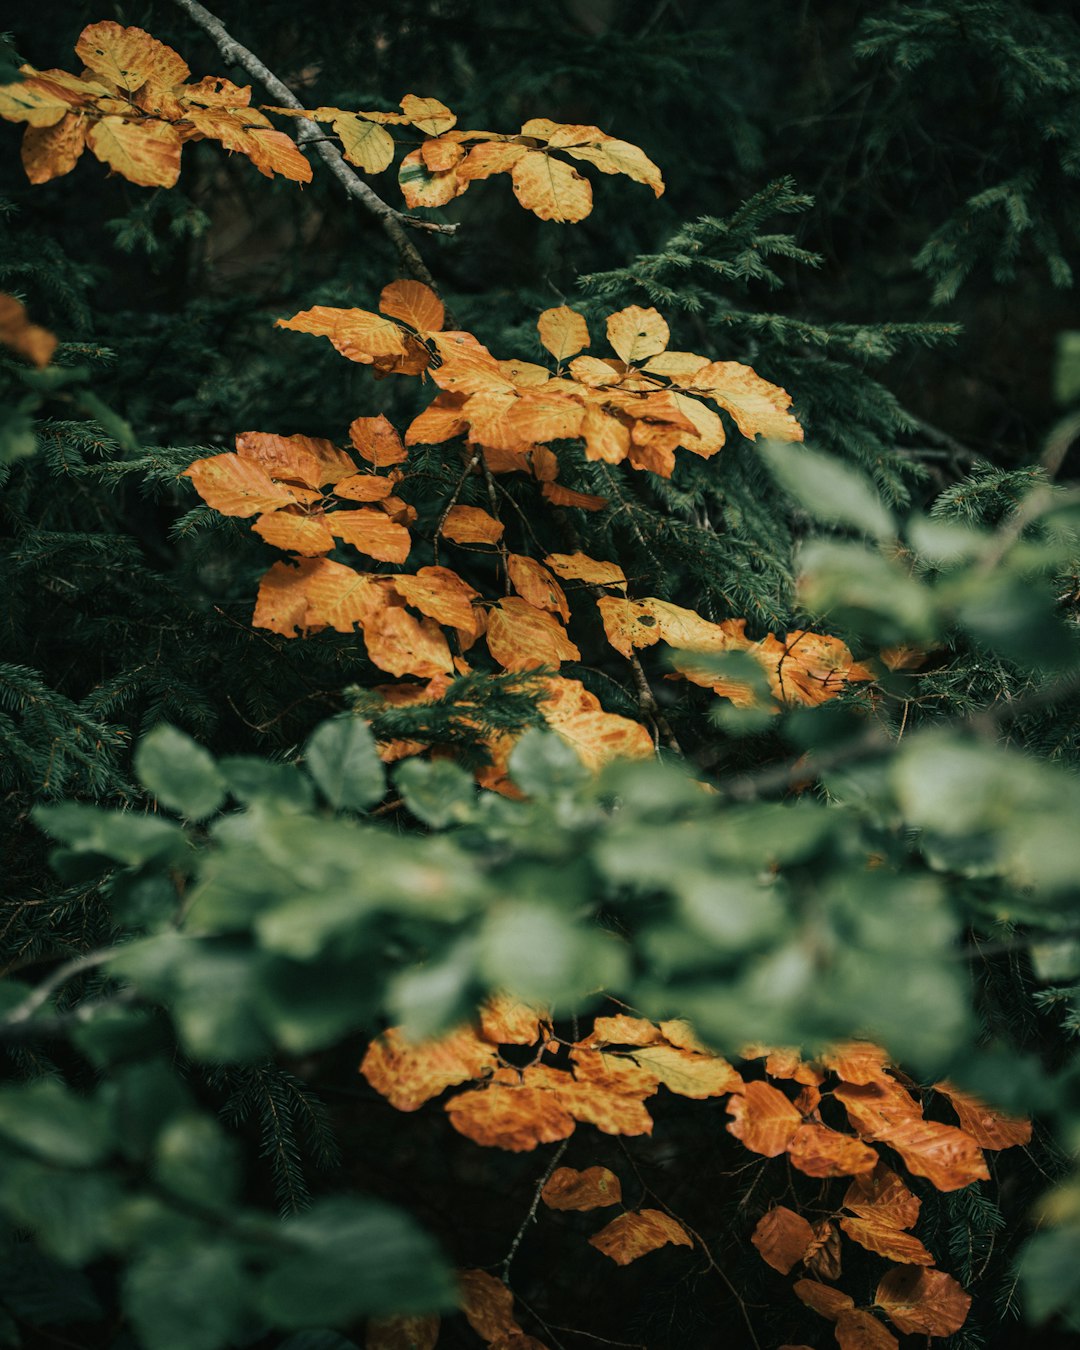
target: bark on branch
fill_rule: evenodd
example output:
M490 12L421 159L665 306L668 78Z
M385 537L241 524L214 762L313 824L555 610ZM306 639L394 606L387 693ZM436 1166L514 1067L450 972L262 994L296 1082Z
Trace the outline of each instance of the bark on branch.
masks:
M407 235L407 227L447 234L456 233L457 225L445 225L415 219L395 210L349 167L338 148L305 119L298 119L297 140L301 146L311 145L350 197L377 219L397 252L402 266L408 275L438 291L437 285L422 257ZM175 0L176 4L210 37L224 60L240 66L255 80L259 81L279 104L303 111L305 106L288 87L253 53L232 37L218 18L196 0Z

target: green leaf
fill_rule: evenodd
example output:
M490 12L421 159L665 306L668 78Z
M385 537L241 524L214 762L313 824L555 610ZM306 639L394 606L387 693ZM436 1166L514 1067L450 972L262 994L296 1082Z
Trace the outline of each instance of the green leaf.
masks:
M544 799L575 790L588 779L589 773L573 749L556 734L532 727L520 738L509 756L509 774L516 785L530 797Z
M882 504L878 492L865 476L832 456L802 446L766 441L757 448L777 481L815 519L828 523L848 526L880 540L895 537L897 523Z
M177 824L152 816L139 815L133 812L109 811L85 803L65 802L60 804L36 806L31 814L38 826L77 853L100 854L130 866L138 866L149 861L181 862L191 850L183 831Z
M20 1320L36 1325L61 1325L77 1322L96 1323L102 1317L102 1308L90 1282L82 1272L61 1265L45 1255L30 1241L10 1241L0 1252L0 1303Z
M151 794L165 807L193 821L205 820L220 807L225 797L225 781L209 752L175 727L163 724L157 727L141 740L135 754L134 765L138 778Z
M366 722L355 716L346 716L323 723L314 733L308 742L305 752L306 767L327 801L338 810L364 810L382 798L386 789L385 769L378 757L375 740Z
M125 1273L122 1292L123 1304L145 1350L216 1350L230 1343L242 1324L247 1298L247 1281L236 1246L206 1237L200 1240L178 1241L164 1247L145 1247Z
M423 823L437 830L468 821L475 815L477 790L472 776L459 766L447 760L428 761L414 758L400 764L394 775L394 781L408 808Z
M102 1160L109 1150L110 1138L103 1111L96 1102L77 1095L51 1080L40 1080L23 1086L0 1088L0 1135L23 1150L41 1158L69 1167L89 1167Z
M229 792L240 801L249 804L256 801L273 806L280 811L305 812L314 805L314 794L310 782L295 765L268 761L252 756L223 757L218 763L218 768L224 778Z
M1080 1225L1071 1224L1036 1235L1025 1244L1019 1263L1020 1280L1027 1312L1031 1322L1042 1323L1055 1313L1068 1312L1074 1325L1080 1324L1080 1262L1076 1259L1080 1246Z
M574 918L556 904L513 898L495 906L486 917L480 940L480 969L490 988L504 989L522 1000L549 1003L580 1001L594 989L619 987L627 976L628 956L626 948L617 937L596 928L591 919Z
M163 1188L184 1200L209 1210L228 1208L235 1201L238 1179L237 1142L227 1137L217 1122L208 1116L191 1112L170 1120L158 1137L153 1172Z

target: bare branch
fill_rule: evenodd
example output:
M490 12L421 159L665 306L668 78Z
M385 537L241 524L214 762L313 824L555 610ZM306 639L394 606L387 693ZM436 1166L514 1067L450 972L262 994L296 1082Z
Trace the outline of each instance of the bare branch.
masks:
M338 148L305 119L297 119L297 141L303 147L311 144L349 196L377 219L396 250L405 272L437 291L438 287L425 262L407 235L406 226L444 234L455 233L457 226L417 220L392 208L349 167ZM217 17L196 0L174 0L210 37L225 61L239 65L254 79L262 83L278 102L299 111L306 111L302 102L258 57L231 36Z

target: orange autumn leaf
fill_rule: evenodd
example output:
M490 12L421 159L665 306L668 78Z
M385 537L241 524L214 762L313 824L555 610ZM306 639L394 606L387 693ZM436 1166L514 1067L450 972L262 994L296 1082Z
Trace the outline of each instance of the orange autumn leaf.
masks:
M658 1043L663 1040L662 1031L653 1023L645 1019L618 1014L613 1016L601 1016L594 1019L592 1030L585 1043L589 1045L603 1045L646 1046Z
M570 612L565 593L551 572L542 564L530 557L509 552L506 558L507 571L512 585L520 597L535 608L559 614L565 624L569 620Z
M530 151L518 159L511 169L511 179L515 195L520 204L543 220L571 223L584 219L592 210L592 189L588 180L563 161L538 151Z
M442 536L460 544L496 544L504 532L504 525L482 508L456 505L451 507L441 525L440 532Z
M954 1127L920 1119L910 1119L896 1123L879 1132L879 1136L900 1156L909 1171L930 1181L940 1191L960 1190L974 1181L989 1179L989 1173L982 1152L974 1139L963 1131Z
M175 51L140 28L123 26L112 21L102 21L85 27L75 45L75 52L89 69L125 91L134 92L148 82L167 87L183 83L191 73L187 64Z
M800 1115L788 1099L777 1089L761 1081L753 1081L746 1084L743 1092L730 1098L727 1109L733 1118L727 1125L728 1131L743 1142L749 1150L769 1157L775 1157L786 1151L789 1141L802 1123Z
M668 1244L693 1247L693 1240L684 1227L664 1212L652 1209L624 1213L588 1239L590 1244L621 1266L627 1265L648 1253Z
M934 1258L918 1238L907 1232L888 1225L880 1218L842 1217L839 1222L842 1229L849 1237L867 1249L890 1260L919 1265L934 1265Z
M572 747L586 766L595 771L616 758L647 758L655 752L650 733L643 725L630 719L603 711L599 699L584 688L581 682L553 676L546 684L548 692L539 708L548 725L563 740Z
M513 1317L513 1295L502 1281L482 1270L463 1270L458 1273L459 1305L473 1330L484 1340L490 1343L505 1335L518 1333L521 1329Z
M579 492L552 481L543 481L541 489L542 495L554 505L571 507L591 511L602 511L608 505L608 499L598 496Z
M272 478L316 488L326 484L335 484L356 473L356 466L348 454L336 448L330 441L299 434L287 436L250 431L237 434L235 444L238 455L260 465Z
M482 628L483 611L474 606L473 601L479 598L479 593L452 570L444 567L430 566L420 568L415 574L396 576L393 581L394 588L407 603L441 624L479 634Z
M405 562L411 549L411 538L407 529L389 518L383 511L375 508L360 508L336 511L325 517L325 523L335 537L355 547L367 555L380 561L400 564Z
M828 1319L835 1321L844 1313L854 1309L854 1300L843 1291L813 1280L801 1279L794 1284L793 1291L804 1304Z
M873 673L863 664L854 662L850 650L839 638L800 630L787 634L783 642L770 634L754 647L754 653L762 662L774 694L780 701L816 707L841 693L847 684L874 679Z
M857 1176L852 1181L843 1199L843 1206L859 1217L900 1229L910 1228L917 1222L922 1203L895 1173L880 1161L874 1172Z
M48 364L57 345L57 338L44 327L30 322L25 306L15 297L0 293L0 343L22 355L41 369Z
M800 1124L787 1144L787 1151L792 1165L808 1175L821 1178L859 1174L873 1171L878 1161L878 1153L861 1140L814 1123Z
M384 604L380 611L364 623L364 639L369 658L378 668L396 676L409 674L424 678L430 678L453 671L453 660L444 633L430 617L418 620L401 607Z
M497 1067L498 1057L495 1047L479 1038L471 1028L464 1027L432 1041L410 1042L397 1028L391 1028L370 1043L359 1069L372 1087L398 1110L412 1112L449 1087L490 1074Z
M558 667L564 660L580 660L580 652L553 616L534 607L518 597L503 598L489 613L486 640L492 657L507 670L524 670L542 666Z
M869 1140L884 1139L890 1130L904 1122L922 1120L921 1106L903 1087L888 1075L883 1075L880 1080L857 1084L839 1083L833 1090L833 1096L843 1104L851 1123L862 1137Z
M815 1087L820 1086L823 1081L823 1075L811 1064L803 1060L798 1050L785 1047L769 1048L766 1058L765 1071L768 1076L794 1081L807 1086Z
M364 1350L435 1350L440 1333L440 1318L435 1313L422 1316L403 1316L368 1319Z
M445 319L445 310L442 302L432 289L424 283L412 280L397 280L384 287L380 295L379 308L382 313L402 321L420 333L441 330Z
M406 205L412 209L443 206L466 191L470 181L461 174L459 164L442 171L432 171L425 162L422 150L418 148L409 152L403 159L399 167L398 182Z
M263 513L252 526L253 531L274 547L306 556L317 556L329 552L334 546L334 536L327 527L323 519L295 514L290 509Z
M601 585L625 586L627 578L621 567L616 564L594 559L581 552L570 554L549 554L544 559L545 564L562 579L580 580L590 584Z
M118 117L104 117L88 129L86 137L86 145L100 161L136 185L152 187L174 187L179 177L182 143L179 132L167 123L159 121L134 122Z
M942 1337L953 1334L964 1325L972 1299L950 1275L940 1271L902 1265L890 1271L881 1279L875 1294L875 1305L881 1308L902 1333Z
M618 1177L607 1168L600 1166L596 1166L580 1171L567 1167L561 1167L555 1170L542 1189L541 1198L548 1207L555 1210L589 1211L621 1202L621 1187Z
M347 358L362 364L371 364L379 357L404 356L407 350L402 329L390 319L381 315L357 309L340 309L323 306L316 306L286 319L275 320L276 327L328 338L337 351Z
M480 1034L484 1040L496 1045L501 1044L532 1045L541 1037L541 1020L547 1021L548 1011L523 1002L503 993L489 995L479 1010Z
M586 348L591 343L588 328L583 315L565 305L545 310L539 317L537 325L541 343L545 348L560 364Z
M802 1259L814 1237L813 1229L807 1220L795 1212L781 1205L770 1210L759 1220L751 1237L751 1241L768 1265L785 1275Z
M804 440L803 428L789 411L793 398L783 389L765 380L750 367L737 362L716 361L703 367L690 376L682 387L691 393L700 394L714 402L731 415L742 435L752 441L758 434L767 439L789 442Z
M536 1338L523 1333L510 1333L490 1343L487 1350L548 1350L547 1346Z
M1031 1120L1007 1116L992 1109L975 1096L964 1092L947 1082L939 1082L934 1085L935 1090L945 1095L959 1119L960 1128L969 1135L983 1148L994 1151L1029 1143L1032 1133Z
M382 501L392 494L394 486L393 478L383 477L372 473L358 474L354 473L334 484L334 495L345 500L367 502Z
M575 1119L551 1093L540 1088L494 1083L486 1089L477 1089L458 1094L446 1103L445 1108L454 1129L481 1146L496 1147L515 1152L531 1151L540 1144L559 1141L570 1136L575 1128Z
M384 415L376 417L358 417L350 424L349 431L350 440L360 455L377 467L384 467L407 461L407 451L403 445L400 436Z
M71 171L85 150L88 126L84 118L74 113L66 113L57 123L45 127L27 126L21 145L21 159L29 182L37 185L46 183Z
M879 1320L866 1310L855 1309L842 1312L836 1322L835 1337L842 1350L898 1350L898 1341Z
M258 463L234 453L224 453L195 461L180 476L190 478L198 493L208 505L223 515L245 517L299 503L317 495L294 490L274 481Z

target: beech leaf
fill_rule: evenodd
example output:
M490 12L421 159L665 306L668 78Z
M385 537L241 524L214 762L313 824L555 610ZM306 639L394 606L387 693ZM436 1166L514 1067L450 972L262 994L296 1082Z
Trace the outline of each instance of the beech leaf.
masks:
M355 715L329 720L319 726L308 741L304 754L304 761L309 772L327 801L338 810L364 810L382 798L386 789L385 769L379 759L373 735L367 723Z
M541 1198L548 1207L555 1210L589 1211L621 1202L621 1187L618 1177L607 1168L600 1166L596 1166L580 1171L567 1167L560 1167L553 1172L541 1191Z
M750 1240L768 1264L785 1276L802 1259L814 1237L813 1228L805 1218L781 1204L768 1211L758 1222Z
M664 1212L652 1209L624 1213L588 1239L590 1244L621 1266L627 1265L648 1253L668 1244L692 1247L694 1242L683 1226Z

